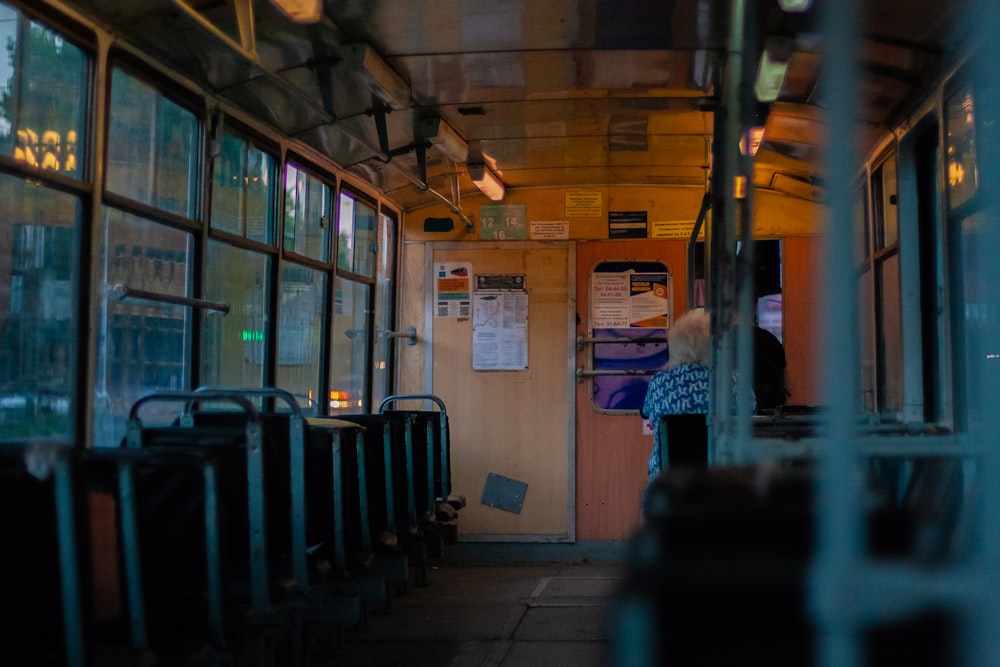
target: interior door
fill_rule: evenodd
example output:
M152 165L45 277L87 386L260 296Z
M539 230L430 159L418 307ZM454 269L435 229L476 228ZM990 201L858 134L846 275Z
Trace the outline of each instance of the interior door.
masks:
M460 539L470 541L572 541L574 537L574 483L572 394L574 384L572 358L572 245L564 242L511 242L499 244L438 244L431 250L433 267L468 264L474 298L478 277L522 276L527 298L527 366L519 370L474 370L473 335L477 317L444 317L434 308L431 316L432 391L446 402L451 432L453 491L466 496L468 505L461 513ZM434 299L434 288L428 288L428 299Z

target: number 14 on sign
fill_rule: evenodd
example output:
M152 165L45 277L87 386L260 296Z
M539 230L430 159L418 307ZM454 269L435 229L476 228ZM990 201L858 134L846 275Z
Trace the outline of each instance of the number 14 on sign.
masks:
M526 215L526 206L522 204L502 204L500 205L482 205L480 212L480 239L485 240L522 240L527 238L525 219Z

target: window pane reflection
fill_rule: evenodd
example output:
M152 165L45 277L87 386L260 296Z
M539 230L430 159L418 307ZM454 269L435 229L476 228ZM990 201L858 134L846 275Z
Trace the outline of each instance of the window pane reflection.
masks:
M365 381L369 364L369 349L370 315L369 304L370 286L339 278L335 279L334 323L331 345L330 391L328 413L345 412L362 412L367 410Z
M72 432L71 414L72 388L75 384L72 374L72 350L76 342L78 235L80 204L76 197L33 185L9 176L0 175L0 282L10 288L0 291L0 440L40 436L70 436Z
M291 392L305 409L317 403L321 372L321 341L324 312L323 302L326 291L326 274L306 267L283 262L281 266L276 386Z
M228 303L231 309L226 316L208 311L204 319L202 384L256 387L263 386L268 314L267 284L269 279L270 257L213 241L209 243L206 281L206 299Z
M285 187L286 195L285 210L284 249L317 260L326 261L328 257L328 243L330 187L323 182L293 165L287 165Z
M97 370L95 393L95 446L117 446L125 432L125 422L131 405L143 394L153 390L182 390L188 388L190 373L188 364L191 329L191 308L157 302L115 298L115 285L171 296L191 297L192 234L111 209L106 209L100 236L105 239L100 249L104 261L103 294L100 313L97 358L101 361ZM156 417L158 412L154 409L144 414ZM164 411L176 406L155 406Z
M0 66L0 84L4 93L4 102L0 107L0 152L30 165L76 177L81 177L83 148L79 143L84 138L85 100L88 62L84 53L57 34L27 19L12 8L0 5L0 39L5 47Z
M211 219L212 228L266 243L272 243L273 200L276 188L274 172L275 168L275 159L242 139L227 133L223 139L221 153L214 162L213 169Z
M107 172L107 188L111 191L169 212L194 218L194 178L197 160L197 119L193 114L163 97L155 89L120 70L115 69L112 76Z
M376 234L376 212L374 208L346 193L342 193L340 197L337 268L367 277L373 277L375 272Z

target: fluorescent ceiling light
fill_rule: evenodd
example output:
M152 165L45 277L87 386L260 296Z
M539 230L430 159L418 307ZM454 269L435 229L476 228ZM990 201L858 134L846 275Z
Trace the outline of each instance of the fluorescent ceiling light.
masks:
M805 12L812 6L812 0L778 0L778 4L783 11L790 12Z
M293 21L300 23L314 23L319 21L322 16L322 12L323 4L322 0L270 0L271 4Z
M473 182L480 191L491 200L496 201L502 200L505 194L505 185L493 171L483 163L474 163L467 165L469 175Z
M409 108L411 99L411 89L409 84L386 63L370 45L361 43L344 45L342 48L344 57L352 68L364 81L371 91L393 109L400 110Z
M751 126L748 131L741 134L739 147L742 155L756 156L763 139L765 127L761 126Z
M456 163L464 163L468 159L469 145L447 122L440 118L433 117L420 119L418 123L418 135L427 141L450 160Z
M758 68L754 94L759 102L773 102L779 95L787 71L792 49L792 42L791 38L771 36L767 38Z

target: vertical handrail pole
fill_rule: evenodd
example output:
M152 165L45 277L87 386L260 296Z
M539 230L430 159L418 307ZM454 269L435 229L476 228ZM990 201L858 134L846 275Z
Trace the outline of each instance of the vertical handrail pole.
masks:
M857 61L859 30L855 22L861 8L856 0L842 0L822 3L826 87L822 91L822 101L828 112L826 164L830 192L820 284L825 286L823 319L819 330L824 337L822 365L825 402L828 406L819 461L816 496L816 551L809 578L811 608L818 629L816 664L820 667L849 667L860 663L863 651L858 615L858 574L863 570L861 492L857 476L859 437L853 418L856 391L859 386L856 295L854 289L846 289L844 279L852 275L852 188L859 160L855 150L853 119L859 72Z

